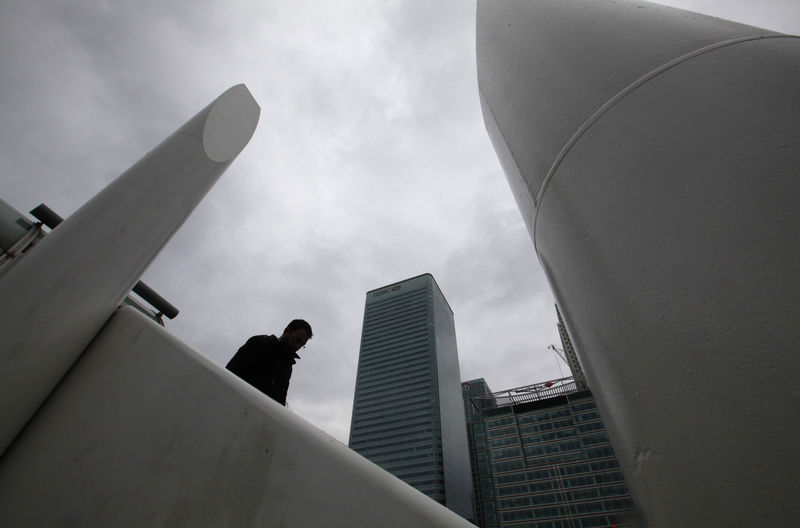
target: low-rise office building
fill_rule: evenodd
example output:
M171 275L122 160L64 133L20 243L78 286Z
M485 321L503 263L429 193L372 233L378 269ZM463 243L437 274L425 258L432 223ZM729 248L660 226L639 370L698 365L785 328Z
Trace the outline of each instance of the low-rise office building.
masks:
M620 528L637 526L633 502L590 391L577 386L573 378L565 378L491 394L483 379L464 382L462 388L467 414L469 439L473 471L476 520L483 528L509 527L530 528Z

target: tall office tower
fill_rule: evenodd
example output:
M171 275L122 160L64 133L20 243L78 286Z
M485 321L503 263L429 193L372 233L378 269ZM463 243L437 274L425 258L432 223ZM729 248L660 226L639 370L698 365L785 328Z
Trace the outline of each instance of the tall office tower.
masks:
M474 488L478 510L475 521L483 528L522 526L529 528L602 528L614 526L618 528L638 526L630 494L590 392L579 388L571 377L490 394L483 379L462 383L462 392L468 409L471 455L474 477L480 484Z
M355 451L463 517L472 519L471 478L453 313L431 274L425 274L367 292L349 444Z

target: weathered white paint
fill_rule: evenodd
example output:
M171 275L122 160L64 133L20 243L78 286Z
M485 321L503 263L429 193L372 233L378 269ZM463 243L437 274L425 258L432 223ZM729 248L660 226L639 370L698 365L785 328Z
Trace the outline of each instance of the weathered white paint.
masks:
M800 282L798 240L800 229L800 39L645 2L598 0L478 0L478 81L486 124L526 222L636 500L649 526L793 526L800 515L797 446L800 410Z
M247 142L255 129L260 109L244 85L238 85L225 92L68 218L0 279L0 334L2 341L0 358L0 452L5 449L106 321L149 264Z
M118 310L4 456L0 468L0 523L4 526L142 526L385 527L470 527L469 523L301 419L183 343L130 307Z

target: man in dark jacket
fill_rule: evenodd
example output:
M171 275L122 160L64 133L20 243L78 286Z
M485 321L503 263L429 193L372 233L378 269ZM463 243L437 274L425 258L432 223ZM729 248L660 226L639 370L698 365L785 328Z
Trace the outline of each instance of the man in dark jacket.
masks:
M312 328L305 320L298 319L291 321L279 338L273 335L252 336L237 352L225 367L270 397L285 406L287 393L293 365L299 357L296 353L312 336Z

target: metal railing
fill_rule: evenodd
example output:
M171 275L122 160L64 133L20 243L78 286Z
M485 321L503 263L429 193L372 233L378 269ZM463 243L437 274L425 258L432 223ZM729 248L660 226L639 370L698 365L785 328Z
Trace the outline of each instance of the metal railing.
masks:
M517 404L543 400L576 392L579 390L573 377L567 377L558 379L506 390L494 393L489 396L481 396L470 399L476 407L481 410L495 408L499 408Z

